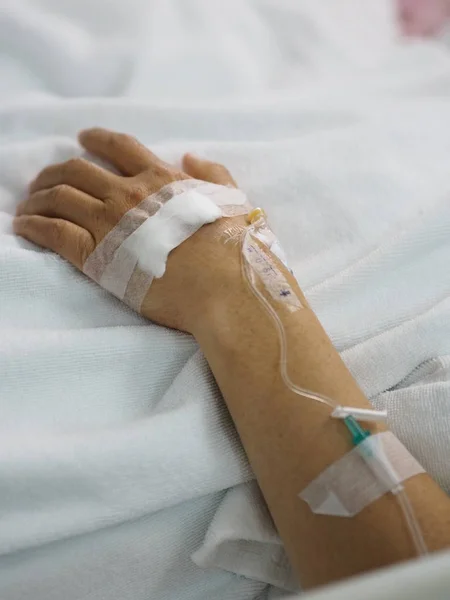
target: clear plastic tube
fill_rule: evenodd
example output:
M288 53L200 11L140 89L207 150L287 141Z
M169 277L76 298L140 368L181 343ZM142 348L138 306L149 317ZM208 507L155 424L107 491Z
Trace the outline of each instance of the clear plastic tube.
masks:
M428 550L419 524L416 517L408 496L403 486L402 486L401 490L394 494L402 511L416 551L419 556L424 556L428 554Z
M299 386L292 382L287 371L287 341L283 325L278 314L258 288L255 282L255 274L242 252L241 266L245 280L247 281L252 292L258 299L272 318L276 326L280 344L280 370L283 381L288 388L296 394L329 406L334 409L336 405L331 399L318 393L314 393ZM251 228L244 235L251 235Z

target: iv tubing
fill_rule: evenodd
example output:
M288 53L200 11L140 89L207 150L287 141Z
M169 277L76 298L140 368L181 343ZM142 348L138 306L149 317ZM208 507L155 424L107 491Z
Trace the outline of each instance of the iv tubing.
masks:
M421 530L408 496L403 486L398 493L394 494L402 511L408 529L418 556L424 556L428 554L428 550Z
M336 405L332 400L327 397L312 392L294 384L290 378L287 369L287 344L286 337L283 325L276 311L256 286L254 278L254 273L247 261L242 252L241 255L241 268L244 278L247 282L251 291L259 300L275 323L280 343L280 370L282 379L286 386L294 393L328 406L334 409ZM407 494L403 486L399 490L393 494L396 498L403 515L415 549L418 556L423 556L429 554L418 522ZM246 236L251 236L251 229L247 230L242 244L244 244Z
M249 283L250 290L260 301L275 323L280 343L280 370L283 381L288 388L294 393L329 406L334 409L336 405L328 398L319 394L316 394L302 388L293 383L288 374L287 369L287 344L284 329L280 319L277 313L264 296L257 288L254 282L253 272L243 257L241 264L245 280ZM249 232L245 235L251 235Z

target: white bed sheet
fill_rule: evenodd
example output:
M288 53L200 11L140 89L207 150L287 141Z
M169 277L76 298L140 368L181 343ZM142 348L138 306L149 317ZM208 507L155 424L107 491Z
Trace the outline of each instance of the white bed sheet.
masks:
M32 177L44 166L79 153L74 139L79 128L98 125L133 133L166 159L177 161L186 149L225 162L254 203L266 206L301 284L344 359L374 404L387 407L392 428L446 489L450 491L450 475L446 457L450 451L450 279L447 274L450 255L450 56L441 42L402 43L396 33L391 4L386 0L232 0L96 1L18 0L2 5L0 20L0 592L1 600L195 599L265 598L277 593L268 583L292 589L292 581L275 534L260 508L252 475L202 355L191 338L148 324L59 258L11 235L11 215ZM228 543L242 540L234 566L225 560Z

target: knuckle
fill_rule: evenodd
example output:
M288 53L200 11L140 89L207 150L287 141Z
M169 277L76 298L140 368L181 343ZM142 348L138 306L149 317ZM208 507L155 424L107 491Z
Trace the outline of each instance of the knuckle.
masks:
M70 190L70 186L66 184L59 184L52 188L50 192L50 195L53 202L58 202L69 194Z
M186 175L187 174L182 171L171 171L171 181L179 181L187 179L191 178L190 177Z
M130 205L135 206L147 197L149 193L147 186L142 183L135 183L128 187L126 194L126 200Z
M63 175L68 174L72 174L76 175L78 173L82 170L86 163L86 161L79 157L75 157L77 158L72 158L65 162L62 166L62 171Z
M171 170L163 164L155 163L151 165L150 173L152 177L159 179L165 178L169 181L175 180L175 172Z
M82 163L82 159L78 157L74 157L66 161L64 164L67 169L71 169L76 168Z
M53 241L54 246L58 248L62 246L64 239L65 231L64 222L60 220L54 219L56 220L52 220L49 226L50 231L49 232Z
M136 179L144 182L149 189L157 188L158 184L163 185L183 179L189 179L189 175L184 171L162 161L155 156L154 155L152 161L149 165L140 175L136 176Z

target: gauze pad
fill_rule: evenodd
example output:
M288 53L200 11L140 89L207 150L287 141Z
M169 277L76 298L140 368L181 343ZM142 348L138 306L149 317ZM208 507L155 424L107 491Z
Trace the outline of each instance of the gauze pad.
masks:
M251 207L244 193L240 189L205 182L193 179L188 179L170 183L144 200L125 214L115 227L106 235L87 259L83 267L83 272L138 312L154 277L163 277L169 253L204 225L215 221L219 218L247 214Z

